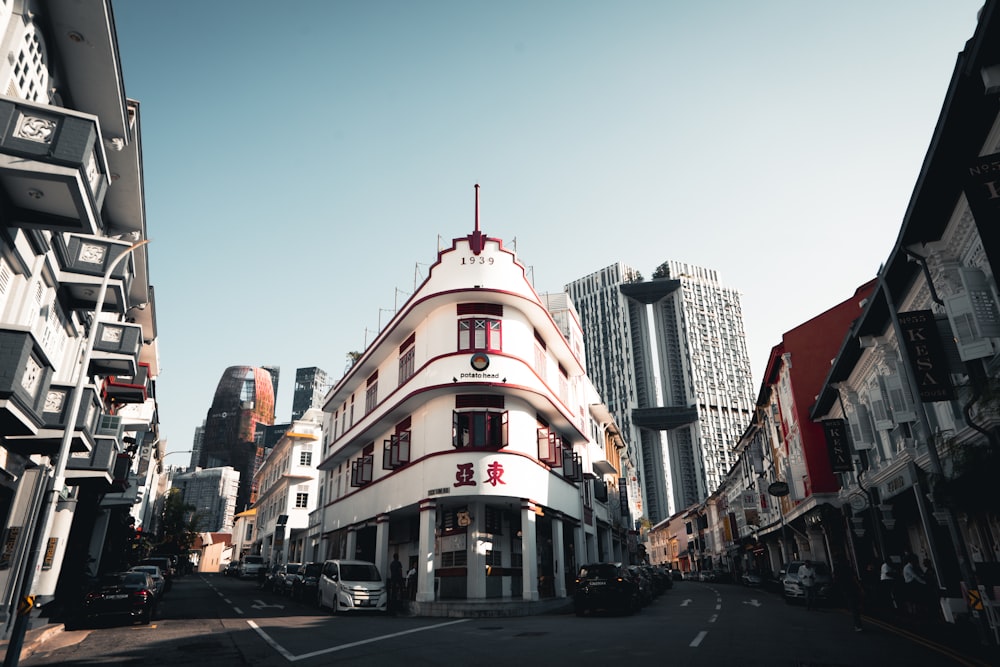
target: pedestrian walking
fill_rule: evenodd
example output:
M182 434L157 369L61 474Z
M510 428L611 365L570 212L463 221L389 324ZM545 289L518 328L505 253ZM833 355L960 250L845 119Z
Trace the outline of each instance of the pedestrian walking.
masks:
M841 559L836 562L834 573L834 581L844 600L848 610L851 614L854 631L859 632L863 631L861 610L864 598L864 589L861 581L850 564L845 559Z
M415 564L411 564L410 568L407 572L406 577L406 584L407 598L410 600L415 600L416 588L417 583L416 578L416 568Z
M398 551L394 555L389 567L389 609L390 613L395 614L402 603L404 582L402 565L399 559Z
M919 566L917 556L913 554L909 554L903 569L903 581L904 597L907 613L913 616L921 615L926 597L927 583Z
M798 570L797 574L805 595L806 607L809 610L813 609L815 602L815 594L816 572L812 565L810 560L805 560Z
M899 608L896 600L897 586L897 570L887 557L883 562L880 569L880 584L882 601L886 609Z

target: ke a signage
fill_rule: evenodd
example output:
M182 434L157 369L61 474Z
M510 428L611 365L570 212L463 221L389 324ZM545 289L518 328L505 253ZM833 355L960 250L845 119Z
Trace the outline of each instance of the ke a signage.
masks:
M898 319L908 357L915 376L921 402L951 401L955 399L955 390L951 383L948 362L938 330L935 316L931 310L898 313Z
M853 469L846 429L845 420L823 420L823 427L827 442L827 448L832 472L848 472Z

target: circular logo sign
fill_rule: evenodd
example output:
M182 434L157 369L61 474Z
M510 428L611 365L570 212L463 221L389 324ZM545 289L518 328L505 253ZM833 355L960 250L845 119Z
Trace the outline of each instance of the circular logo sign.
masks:
M768 494L778 497L782 497L789 494L789 488L788 484L782 481L776 481L769 485L767 489Z
M478 353L473 355L470 361L471 367L475 370L479 372L485 371L489 367L490 363L489 357L484 353Z
M859 493L854 493L849 497L849 501L850 505L855 511L859 511L863 510L867 508L868 504L867 500L865 496Z

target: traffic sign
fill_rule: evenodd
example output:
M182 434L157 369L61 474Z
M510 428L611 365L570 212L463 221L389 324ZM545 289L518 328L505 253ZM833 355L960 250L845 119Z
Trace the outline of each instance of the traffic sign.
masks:
M980 591L975 589L970 589L968 592L968 604L969 608L975 611L980 611L984 610L984 606Z
M25 596L19 601L17 611L18 615L23 616L27 616L30 612L34 605L34 596Z

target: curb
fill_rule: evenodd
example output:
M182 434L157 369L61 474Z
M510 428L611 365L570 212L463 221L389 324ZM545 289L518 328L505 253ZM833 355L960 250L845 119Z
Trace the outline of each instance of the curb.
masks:
M64 627L62 623L51 623L37 628L32 628L26 631L21 650L20 660L26 658L39 650L44 643L64 632ZM0 650L5 656L9 645L9 640L0 641Z

